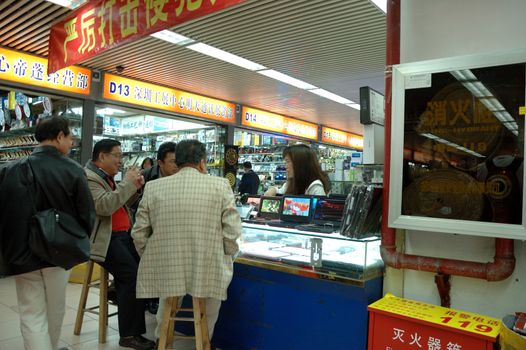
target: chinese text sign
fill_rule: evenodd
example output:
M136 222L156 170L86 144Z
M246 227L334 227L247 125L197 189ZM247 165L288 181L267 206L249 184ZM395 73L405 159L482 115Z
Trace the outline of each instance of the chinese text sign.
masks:
M60 69L85 60L109 49L138 39L148 35L209 14L243 2L245 0L94 0L87 3L56 24L51 29L49 43L49 72L54 72Z

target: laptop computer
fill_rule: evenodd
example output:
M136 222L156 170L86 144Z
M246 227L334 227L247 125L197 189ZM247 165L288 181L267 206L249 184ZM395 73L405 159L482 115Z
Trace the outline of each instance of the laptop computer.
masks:
M247 197L246 204L247 205L252 205L255 209L255 210L259 211L259 205L261 201L261 196L257 195L250 195Z
M273 220L266 223L270 226L293 228L303 223L307 223L310 221L311 213L312 198L308 196L284 195L282 201L282 206L280 216L280 220Z
M325 197L318 198L312 217L311 224L297 226L297 229L306 231L326 233L331 233L339 231L342 223L342 219L345 206L345 200Z
M281 205L282 199L279 197L274 197L262 196L260 199L259 210L256 218L252 219L244 220L245 222L252 223L256 223L263 224L271 220L275 220L279 219L281 210Z

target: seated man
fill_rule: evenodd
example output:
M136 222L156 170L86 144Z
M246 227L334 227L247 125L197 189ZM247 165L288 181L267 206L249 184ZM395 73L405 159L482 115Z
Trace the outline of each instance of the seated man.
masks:
M122 164L122 152L118 141L110 139L103 139L95 144L93 151L92 159L85 168L97 215L96 230L92 235L91 258L99 263L114 276L118 304L119 346L142 350L154 349L155 343L141 336L146 332L145 324L144 301L136 298L135 294L137 273L139 258L133 244L130 234L131 220L126 203L132 203L137 200L138 190L142 188L145 181L138 168L132 168L127 171L122 182L116 184L113 178L118 172Z
M238 251L237 240L241 233L241 221L235 206L234 196L227 179L206 175L206 146L197 140L183 140L176 146L176 159L179 170L175 175L150 182L146 185L142 201L140 202L132 235L134 243L141 258L137 283L137 296L143 298L182 296L188 294L194 297L207 298L206 309L210 339L218 317L221 301L226 299L228 286L233 276L233 257ZM164 302L162 298L157 315L158 325L155 336L159 337L159 327L163 312Z

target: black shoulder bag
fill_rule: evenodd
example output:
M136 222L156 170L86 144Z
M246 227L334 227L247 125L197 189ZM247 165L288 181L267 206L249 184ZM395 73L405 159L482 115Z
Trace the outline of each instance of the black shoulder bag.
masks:
M31 198L34 209L34 214L31 219L29 242L30 248L33 254L54 265L69 269L76 265L88 260L90 256L90 247L89 234L74 216L54 208L50 208L42 211L37 211L35 199ZM38 181L34 175L29 159L27 159L29 183L38 185L44 193L47 198L50 205L53 205L49 197L46 192L46 188Z

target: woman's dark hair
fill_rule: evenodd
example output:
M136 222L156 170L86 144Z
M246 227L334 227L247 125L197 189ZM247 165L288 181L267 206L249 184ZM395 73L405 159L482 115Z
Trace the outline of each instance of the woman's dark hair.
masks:
M55 116L57 117L53 117L44 119L40 119L37 125L35 132L35 137L38 142L49 140L55 140L58 136L60 132L63 132L64 136L68 136L70 133L69 124L69 120L63 117Z
M118 141L113 139L103 139L99 141L94 145L92 156L92 161L97 161L99 157L100 153L110 153L114 147L119 146L122 144Z
M206 148L204 144L196 140L183 140L177 144L176 149L176 164L179 168L188 165L198 165L201 160L206 159Z
M158 149L157 154L157 160L164 161L167 154L168 153L175 153L176 145L178 145L174 142L169 141L161 144Z
M318 180L322 182L325 192L328 193L330 189L330 183L325 173L321 169L317 156L313 150L308 145L302 144L295 145L289 146L283 150L283 159L287 156L291 159L294 177L288 181L286 194L304 195L306 190L313 181Z
M144 168L145 165L148 161L152 167L154 164L154 162L152 158L148 157L147 157L142 161L141 165L141 169L145 169Z

